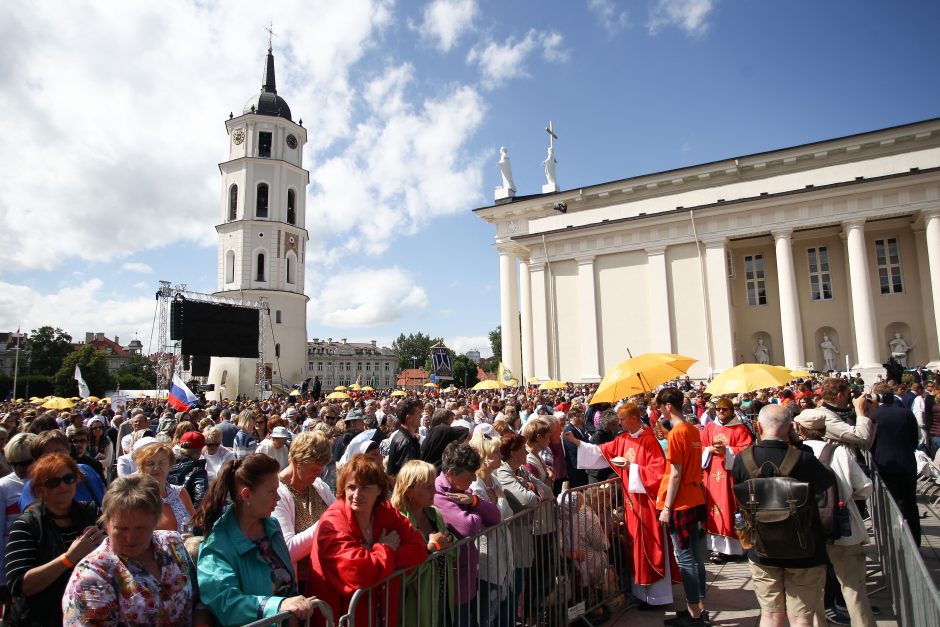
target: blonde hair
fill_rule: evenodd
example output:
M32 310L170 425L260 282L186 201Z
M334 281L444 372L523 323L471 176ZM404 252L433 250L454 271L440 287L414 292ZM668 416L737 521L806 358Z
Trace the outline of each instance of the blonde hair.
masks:
M207 445L211 442L212 443L221 443L222 436L221 431L217 426L208 426L203 432L204 437Z
M293 463L326 465L333 458L328 436L322 431L307 431L299 434L294 437L289 450L289 460Z
M530 446L535 444L538 440L550 433L551 429L548 422L544 419L540 418L536 418L528 421L522 428L521 433L526 439L526 443Z
M490 456L495 452L499 451L500 443L500 439L487 437L481 433L475 433L468 444L477 451L481 458L481 463L480 467L476 472L476 477L483 479L489 472L486 468Z
M170 446L164 443L154 443L143 446L132 453L132 459L140 472L154 457L162 453L166 456L171 466L175 461L175 456Z
M133 510L143 510L151 514L156 522L162 513L162 500L160 496L160 488L156 480L151 476L139 474L132 474L116 478L110 485L103 498L101 514L99 519L102 523L106 522L118 513Z
M437 475L436 469L432 464L418 460L412 460L403 465L397 476L391 500L391 504L400 511L407 512L410 508L410 500L407 496L407 491L418 484L429 482L433 484Z

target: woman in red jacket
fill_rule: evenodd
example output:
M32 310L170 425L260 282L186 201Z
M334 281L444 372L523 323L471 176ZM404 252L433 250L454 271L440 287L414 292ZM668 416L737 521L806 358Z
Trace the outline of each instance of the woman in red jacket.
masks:
M388 501L390 479L378 461L364 455L357 455L344 465L337 480L337 499L320 518L311 555L312 575L307 592L329 603L337 620L347 612L354 593L358 590L372 589L355 603L350 621L354 625L383 624L390 627L397 624L401 577L397 576L385 585L376 586L397 570L415 566L425 561L427 552L423 537ZM379 623L376 616L385 616L384 623Z

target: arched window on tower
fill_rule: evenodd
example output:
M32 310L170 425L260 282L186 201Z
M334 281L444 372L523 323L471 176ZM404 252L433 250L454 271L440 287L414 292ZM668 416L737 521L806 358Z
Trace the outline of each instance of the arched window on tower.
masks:
M280 345L278 342L275 346L275 354L276 358L279 358L280 356Z
M288 254L286 258L286 280L288 284L295 284L295 279L294 260L292 254Z
M256 210L256 217L261 218L268 218L268 193L269 189L267 184L263 183L259 183L257 187Z
M229 197L229 212L228 217L229 221L237 220L237 208L238 188L237 184L233 184L230 188Z
M296 224L296 195L294 189L289 189L287 195L287 222L292 225Z
M234 251L230 250L226 253L225 271L226 275L226 283L233 283L235 280L235 255Z
M265 281L265 257L264 253L259 253L257 256L257 263L256 280L260 282Z

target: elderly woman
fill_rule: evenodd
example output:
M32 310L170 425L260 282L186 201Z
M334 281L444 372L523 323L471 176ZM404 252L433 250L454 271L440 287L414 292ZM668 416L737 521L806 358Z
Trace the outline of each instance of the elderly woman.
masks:
M298 620L307 620L314 609L304 596L299 595L289 553L279 523L271 516L278 501L278 463L262 454L252 454L244 458L228 462L224 465L207 494L194 520L194 525L207 534L200 548L197 569L201 601L211 610L217 625L241 625L286 611L291 611Z
M35 434L20 433L14 436L5 446L3 452L5 457L12 467L12 472L0 479L0 555L6 556L6 547L11 526L20 516L21 512L19 502L23 488L28 476L29 470L33 463L30 451L30 442L36 438ZM4 599L8 598L5 580L5 559L0 558L0 598Z
M175 458L169 445L154 440L148 442L140 441L132 456L138 470L138 474L145 474L155 479L160 487L162 506L162 512L157 523L156 529L188 533L192 530L191 521L195 511L192 500L183 485L173 485L168 482L169 473L173 466Z
M427 558L427 550L423 537L387 500L390 479L379 462L364 455L357 455L341 468L337 483L338 499L329 507L321 518L315 533L314 548L311 555L312 575L308 591L327 602L337 617L345 614L355 590L369 588L389 577L395 570L419 565ZM388 584L388 590L378 590L363 601L372 605L369 610L359 607L354 619L357 626L371 624L380 608L386 619L384 625L391 626L397 624L400 581L396 579Z
M503 526L483 534L479 541L479 570L481 582L480 599L480 624L508 626L513 624L508 594L511 581L510 577L513 572L512 541L509 529ZM471 485L471 492L480 499L498 506L502 520L508 519L513 513L502 487L492 474L501 466L500 440L481 429L484 425L480 425L469 443L479 454L482 462Z
M208 619L206 610L196 610L197 593L195 566L177 532L155 530L162 513L160 487L154 478L144 475L132 475L119 478L112 483L104 497L101 518L107 539L77 564L68 582L61 604L66 624L78 626L125 625L167 625L205 624Z
M392 505L410 521L413 527L421 533L426 543L428 553L432 554L451 546L453 539L438 509L433 505L437 472L432 464L418 460L411 460L403 465L397 477L391 501ZM403 614L405 625L452 625L453 613L453 581L450 575L453 568L453 552L440 555L420 567L405 579L405 606Z
M94 503L74 501L76 487L82 476L78 464L65 452L45 454L31 466L30 477L38 504L28 509L12 524L6 551L6 582L13 599L13 614L10 625L62 625L61 601L70 574L76 563L98 546L105 536L95 524L99 509Z
M325 466L333 458L330 442L321 430L299 433L294 439L290 449L287 467L279 473L278 502L272 515L279 523L293 563L299 584L305 584L309 578L310 563L309 558L318 521L329 505L335 501L335 497L320 476Z
M206 462L206 469L209 486L213 483L222 465L228 461L235 459L234 452L222 445L222 432L220 428L215 426L210 426L204 430L205 446L202 453L202 457Z

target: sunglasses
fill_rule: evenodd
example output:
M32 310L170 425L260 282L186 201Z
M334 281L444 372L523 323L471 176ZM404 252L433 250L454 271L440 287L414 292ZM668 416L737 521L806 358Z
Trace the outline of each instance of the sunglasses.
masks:
M74 438L70 440L73 444L79 445L77 444L87 444L89 440L82 438Z
M733 411L733 408L719 407L715 409L717 410L715 411L728 412Z
M31 466L34 462L34 460L30 459L29 460L15 461L11 461L10 464L12 467L19 468L27 468Z
M69 473L60 477L54 477L46 480L43 484L44 488L51 490L59 487L61 484L70 485L74 484L77 480L77 475L74 473Z

